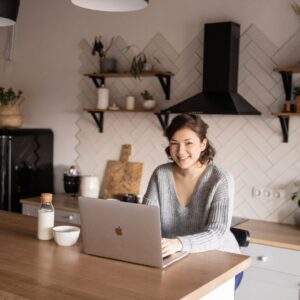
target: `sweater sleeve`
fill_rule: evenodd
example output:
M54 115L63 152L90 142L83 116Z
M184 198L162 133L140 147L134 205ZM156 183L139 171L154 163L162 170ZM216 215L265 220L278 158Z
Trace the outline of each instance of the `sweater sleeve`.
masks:
M142 204L157 206L159 206L159 202L158 189L159 189L158 185L157 170L155 170L152 175L149 182L146 192L143 198Z
M197 252L201 252L220 248L224 242L224 236L230 229L231 220L233 211L234 185L233 177L228 173L222 175L222 177L213 188L214 190L211 201L207 201L206 205L208 210L208 220L205 227L198 233L192 235L180 236L178 237L182 243L184 251Z

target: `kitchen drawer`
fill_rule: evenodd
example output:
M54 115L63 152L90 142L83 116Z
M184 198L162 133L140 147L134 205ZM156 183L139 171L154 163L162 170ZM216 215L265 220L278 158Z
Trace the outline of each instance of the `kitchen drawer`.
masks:
M239 287L235 293L235 300L300 300L299 296L300 290L296 276L282 274L278 272L264 270L257 268L251 267L244 272L244 277Z
M75 224L79 225L80 223L80 217L79 213L65 211L59 210L55 210L55 221L71 223L71 224Z
M300 276L300 251L286 249L268 246L261 245L250 243L249 247L241 248L242 254L248 255L252 257L252 266L269 270L291 274L298 276Z
M38 211L38 206L34 205L30 205L26 204L25 206L23 203L22 208L22 214L30 216L34 216L37 217Z

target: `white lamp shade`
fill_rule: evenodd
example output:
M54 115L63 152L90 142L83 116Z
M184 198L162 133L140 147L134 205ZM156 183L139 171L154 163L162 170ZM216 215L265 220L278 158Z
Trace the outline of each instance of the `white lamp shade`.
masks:
M94 10L104 11L111 12L120 12L131 11L140 10L146 8L148 4L148 1L142 0L71 0L73 4L74 4L80 7L89 9Z
M17 19L20 1L21 0L0 0L0 26L11 26L15 24Z
M0 27L11 26L15 24L16 22L13 20L7 18L1 17L0 18Z

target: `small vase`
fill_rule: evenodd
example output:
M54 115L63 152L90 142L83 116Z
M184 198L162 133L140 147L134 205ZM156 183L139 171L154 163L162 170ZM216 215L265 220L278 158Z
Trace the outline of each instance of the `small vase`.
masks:
M117 63L116 59L112 58L107 58L105 57L100 59L100 72L103 73L109 73L116 72L116 69Z
M300 226L300 207L298 206L294 213L294 221L296 226Z
M156 101L151 99L147 100L144 100L143 103L143 107L147 110L155 109L154 108L156 104Z

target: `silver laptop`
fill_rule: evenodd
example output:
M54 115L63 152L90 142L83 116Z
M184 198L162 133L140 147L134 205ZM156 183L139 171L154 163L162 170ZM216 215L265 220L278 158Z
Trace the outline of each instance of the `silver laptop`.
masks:
M85 253L98 256L161 268L168 266L182 258L188 254L188 252L178 252L163 259L161 249L161 238L160 215L158 207L123 202L115 200L107 200L83 197L79 197L79 204L81 224L81 229L83 241L83 249Z

